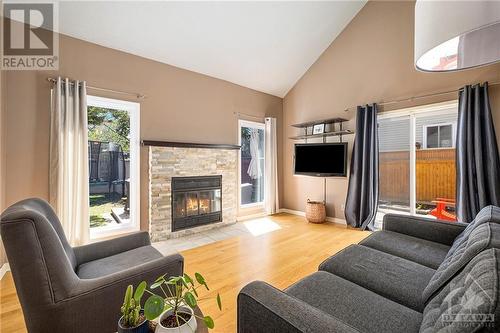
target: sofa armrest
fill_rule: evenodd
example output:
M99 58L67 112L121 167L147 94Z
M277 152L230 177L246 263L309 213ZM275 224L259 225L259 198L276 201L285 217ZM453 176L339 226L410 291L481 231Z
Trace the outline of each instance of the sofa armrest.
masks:
M144 232L137 232L124 236L112 239L73 248L76 257L77 265L118 254L127 251L140 247L149 245L151 244L148 232L142 231Z
M238 316L237 321L238 329L238 333L249 333L272 332L289 333L308 332L312 333L317 332L327 332L350 333L359 332L358 330L334 317L296 298L281 291L262 281L255 281L245 286L238 295Z
M450 246L452 245L455 239L465 228L467 224L456 222L451 222L440 220L435 220L426 218L407 215L391 214L386 214L383 219L383 230L391 231L443 244Z

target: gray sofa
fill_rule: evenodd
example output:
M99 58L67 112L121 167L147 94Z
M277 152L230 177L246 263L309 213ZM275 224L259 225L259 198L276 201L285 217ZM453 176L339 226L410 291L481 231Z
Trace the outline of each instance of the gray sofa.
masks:
M60 223L53 210L45 201L38 199L27 199L8 208L1 216L0 231L22 308L28 332L55 333L79 333L100 332L107 333L116 332L120 309L126 287L130 284L136 285L143 280L151 282L161 275L165 274L175 276L183 274L183 257L177 254L165 257L151 246L148 232L138 232L123 237L73 248L68 244Z
M316 272L281 291L262 281L255 281L244 287L238 295L238 333L268 332L365 332L369 333L394 332L500 332L500 208L491 206L483 209L470 224L452 223L402 215L388 215L384 217L383 230L375 232L358 244L350 246L324 261Z

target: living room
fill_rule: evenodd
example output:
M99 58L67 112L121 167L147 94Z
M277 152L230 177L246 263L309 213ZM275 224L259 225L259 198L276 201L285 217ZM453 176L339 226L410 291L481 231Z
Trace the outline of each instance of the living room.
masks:
M494 1L372 1L274 2L166 2L4 1L2 5L2 66L0 82L0 208L1 216L0 327L1 332L375 332L499 331L500 319L500 228L500 166L498 150L500 138L500 5Z

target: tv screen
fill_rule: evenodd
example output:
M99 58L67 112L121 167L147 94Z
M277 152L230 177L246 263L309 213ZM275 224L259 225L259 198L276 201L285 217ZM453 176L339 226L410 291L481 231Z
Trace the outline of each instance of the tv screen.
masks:
M324 143L320 144L316 143L314 144L295 144L294 167L294 173L298 175L305 175L323 177L338 176L345 177L347 170L347 143Z

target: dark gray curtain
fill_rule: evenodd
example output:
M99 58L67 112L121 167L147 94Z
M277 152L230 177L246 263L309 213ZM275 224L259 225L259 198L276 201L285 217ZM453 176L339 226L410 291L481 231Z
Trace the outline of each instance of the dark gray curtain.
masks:
M500 164L495 131L491 114L488 92L488 84L467 86L460 90L459 97L459 113L458 117L456 150L457 166L457 178L456 199L458 220L462 222L471 222L479 211L484 207L488 205L500 206Z
M345 208L345 215L347 223L354 227L373 230L377 207L378 199L379 182L378 147L377 112L377 104L372 105L358 106L357 111L356 129L355 140L351 159L349 184L347 198Z

